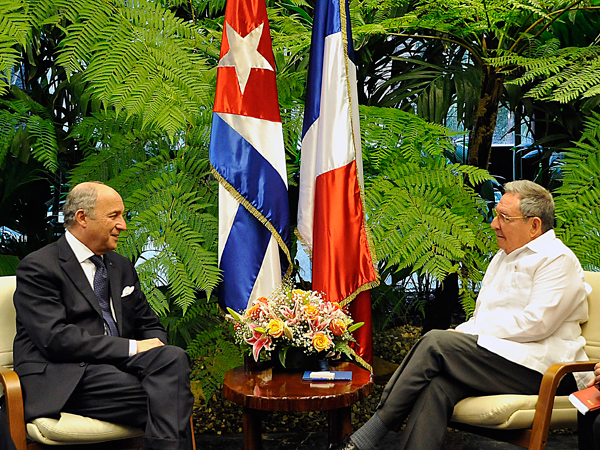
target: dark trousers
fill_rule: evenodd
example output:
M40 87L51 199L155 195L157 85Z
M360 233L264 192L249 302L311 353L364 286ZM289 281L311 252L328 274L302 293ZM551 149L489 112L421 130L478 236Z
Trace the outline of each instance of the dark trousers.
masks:
M15 446L10 434L7 417L5 405L5 400L3 396L0 400L0 449L5 450L16 450Z
M441 448L454 407L461 399L471 396L505 394L537 394L543 374L512 362L477 345L477 336L450 331L434 330L427 333L413 348L387 384L376 413L389 430L398 430L408 416L407 426L401 438L400 449L433 450ZM564 378L559 390L564 393L576 390L576 384L572 375Z
M589 412L585 415L578 413L578 442L580 450L600 450L600 410Z
M190 364L189 357L185 351L175 346L161 346L136 355L116 366L104 364L89 364L81 380L62 411L107 421L145 429L144 448L155 450L187 450L191 448L190 418L192 413L194 398L190 388Z

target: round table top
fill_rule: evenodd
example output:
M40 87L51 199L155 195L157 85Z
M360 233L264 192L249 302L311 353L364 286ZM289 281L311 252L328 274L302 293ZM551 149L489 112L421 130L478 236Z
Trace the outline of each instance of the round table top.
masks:
M373 389L373 376L370 371L360 368L354 364L345 362L331 366L329 370L342 371L352 371L352 381L302 381L302 372L289 373L281 372L274 372L272 368L268 368L261 370L247 370L243 365L226 372L223 388L225 398L247 408L274 411L314 411L335 409L350 406L369 395Z

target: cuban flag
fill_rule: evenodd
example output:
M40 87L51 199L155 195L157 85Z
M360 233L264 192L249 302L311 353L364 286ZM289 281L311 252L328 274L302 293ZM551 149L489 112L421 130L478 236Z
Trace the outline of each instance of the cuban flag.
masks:
M275 67L265 0L229 0L226 9L220 58L217 70L217 79L209 155L213 173L219 182L219 224L218 259L223 278L219 288L219 302L222 308L229 307L237 311L244 310L256 298L269 295L281 281L284 274L291 272L289 213L286 170L283 137L276 85Z
M362 159L357 94L356 70L347 0L317 0L311 45L301 155L300 186L297 233L312 259L312 289L326 293L327 300L338 302L343 306L348 305L354 322L366 322L354 335L359 345L354 348L359 357L359 362L370 364L372 360L372 338L370 288L379 284L379 278L364 215Z

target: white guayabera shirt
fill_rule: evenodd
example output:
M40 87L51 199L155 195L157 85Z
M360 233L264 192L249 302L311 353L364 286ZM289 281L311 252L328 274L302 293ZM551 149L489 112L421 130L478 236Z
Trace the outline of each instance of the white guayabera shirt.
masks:
M589 360L584 351L585 340L581 335L581 324L588 319L587 291L592 288L584 282L582 268L575 254L556 237L552 229L541 236L507 255L502 249L494 257L485 274L472 318L455 329L478 336L478 345L511 361L543 373L554 363ZM579 386L583 388L591 376L591 372L574 374Z

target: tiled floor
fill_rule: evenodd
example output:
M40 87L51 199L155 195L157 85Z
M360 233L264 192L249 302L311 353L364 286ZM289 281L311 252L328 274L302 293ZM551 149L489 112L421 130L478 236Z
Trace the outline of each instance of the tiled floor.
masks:
M288 434L263 434L263 444L264 450L327 450L327 433L290 433ZM442 450L517 450L521 447L494 441L468 433L458 432L449 432ZM200 435L196 438L197 448L204 450L243 450L243 435ZM551 435L548 441L547 450L577 450L577 435ZM398 446L399 434L389 433L377 450L397 450Z

